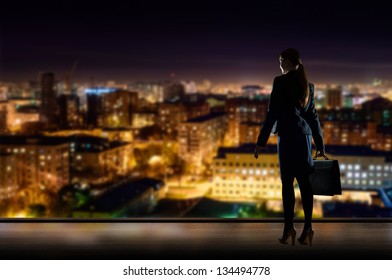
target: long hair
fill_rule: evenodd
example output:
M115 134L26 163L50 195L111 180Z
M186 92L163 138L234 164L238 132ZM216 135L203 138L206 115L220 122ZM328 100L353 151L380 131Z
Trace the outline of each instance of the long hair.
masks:
M302 64L300 56L299 51L293 48L289 48L283 51L282 51L280 55L283 59L287 59L288 60L296 67L298 66L297 71L296 70L298 80L300 85L301 85L301 94L299 97L300 105L304 108L306 105L308 101L310 93L309 92L309 86L307 77L304 66Z

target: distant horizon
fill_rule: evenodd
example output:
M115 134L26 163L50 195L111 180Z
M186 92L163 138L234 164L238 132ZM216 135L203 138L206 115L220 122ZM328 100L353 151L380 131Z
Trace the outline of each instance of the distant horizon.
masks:
M94 83L99 84L113 82L120 84L141 83L150 83L170 81L181 82L194 82L199 85L205 81L209 81L213 84L232 84L272 86L273 78L283 74L276 72L277 73L260 75L264 79L248 79L238 77L234 77L231 79L224 80L221 78L208 77L200 78L193 78L189 76L183 77L177 74L174 77L171 72L166 75L135 78L129 78L110 76L106 76L102 74L97 77L94 76L86 77L87 75L83 77L75 77L71 80L75 83L80 84ZM343 85L352 84L370 84L377 80L386 81L392 81L392 76L386 77L380 77L376 76L358 80L347 80L328 78L311 79L312 75L308 75L308 81L317 84L339 84ZM65 80L65 75L66 71L61 72L59 71L49 71L39 71L34 75L21 75L14 78L4 79L4 73L0 73L0 83L15 83L15 84L33 81L40 81L39 77L40 73L50 72L54 73L56 81L61 82Z

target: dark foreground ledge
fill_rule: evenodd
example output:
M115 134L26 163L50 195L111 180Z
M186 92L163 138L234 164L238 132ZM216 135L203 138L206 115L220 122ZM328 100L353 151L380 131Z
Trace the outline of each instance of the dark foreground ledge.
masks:
M283 226L281 219L112 219L108 220L96 219L0 219L0 259L90 259L94 260L103 259L129 260L136 259L246 259L269 259L273 260L284 259L392 259L392 219L320 219L314 221L314 243L312 247L301 245L296 242L295 246L279 244L277 239L281 235ZM298 221L296 227L298 236L302 229L303 221Z

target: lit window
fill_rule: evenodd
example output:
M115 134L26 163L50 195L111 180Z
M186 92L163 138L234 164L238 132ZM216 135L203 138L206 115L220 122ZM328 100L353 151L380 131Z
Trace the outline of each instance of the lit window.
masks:
M345 170L346 169L346 165L345 164L341 164L340 167L341 170Z
M370 185L374 185L374 180L370 180L369 183Z
M367 178L367 173L363 172L362 174L362 178Z
M348 178L352 178L352 172L348 172L347 175Z
M246 175L247 174L247 170L245 169L243 169L242 172L243 175Z
M348 165L348 170L352 170L352 165Z
M356 169L354 170L360 170L360 165L358 164L356 164L354 168Z
M381 185L383 183L379 180L377 180L377 185Z
M256 175L260 175L260 170L257 169L255 172Z
M378 171L382 169L382 166L381 165L377 165L377 169Z
M249 171L248 171L250 175L253 175L254 173L253 169L249 169Z
M263 170L262 173L262 175L267 175L267 170Z
M391 168L387 165L385 166L384 167L384 171L389 171L390 169Z
M359 178L360 177L360 173L358 172L355 173L355 178Z
M374 165L370 165L369 168L369 170L374 170Z
M359 180L355 180L354 184L355 182L355 185L359 185Z

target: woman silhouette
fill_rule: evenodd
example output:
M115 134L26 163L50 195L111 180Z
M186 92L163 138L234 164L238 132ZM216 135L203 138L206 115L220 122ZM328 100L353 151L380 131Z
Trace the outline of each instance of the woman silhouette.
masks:
M279 58L282 75L274 78L267 115L256 144L254 155L256 159L262 151L262 147L265 147L272 129L274 134L278 133L278 152L282 185L282 195L284 214L284 227L283 234L279 241L287 245L287 240L291 237L293 246L295 241L296 231L293 225L295 197L293 183L295 177L299 185L305 217L305 224L301 235L298 241L302 244L311 244L314 233L312 227L313 195L309 175L314 172L312 154L312 135L317 149L316 155L324 156L324 143L319 119L314 106L314 85L308 82L304 67L301 62L300 55L296 49L290 48L283 51Z

